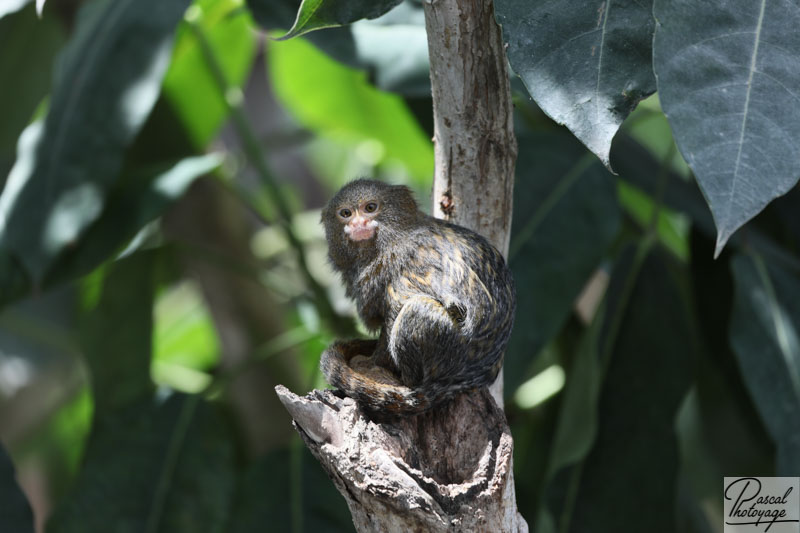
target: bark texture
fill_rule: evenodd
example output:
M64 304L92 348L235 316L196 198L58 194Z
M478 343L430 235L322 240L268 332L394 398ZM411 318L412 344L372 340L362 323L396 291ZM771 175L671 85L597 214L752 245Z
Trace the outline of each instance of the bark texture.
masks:
M505 256L508 251L512 213L513 183L517 146L513 128L513 109L505 51L501 31L494 19L492 2L488 0L430 0L424 3L429 48L434 114L435 175L433 189L433 212L436 216L473 230L487 238Z
M439 409L417 416L388 421L375 420L366 415L353 399L339 397L332 391L314 391L301 398L281 385L275 391L295 421L295 426L311 452L320 462L347 501L357 532L527 532L526 522L517 514L511 471L512 441L504 415L486 389L459 396ZM485 418L478 421L474 418L477 412Z
M517 513L512 467L512 438L501 407L502 385L501 377L490 392L484 389L462 394L448 403L418 416L379 421L360 409L354 400L337 396L333 391L315 391L300 398L279 385L276 389L305 442L346 499L358 532L445 532L528 532L526 521ZM433 214L483 234L498 250L507 255L512 215L513 180L517 149L513 129L513 108L503 43L490 0L427 0L424 5L429 46L434 112L435 174L433 192Z

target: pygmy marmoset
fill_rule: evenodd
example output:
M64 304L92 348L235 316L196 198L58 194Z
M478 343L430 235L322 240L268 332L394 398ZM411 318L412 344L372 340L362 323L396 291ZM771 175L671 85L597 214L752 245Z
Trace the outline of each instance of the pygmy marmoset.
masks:
M322 217L332 265L343 276L348 296L355 300L360 317L370 330L381 330L378 340L335 341L321 356L321 369L329 383L371 410L389 414L409 414L422 412L460 392L492 383L500 370L504 351L512 328L515 308L515 291L512 277L501 254L482 237L467 229L430 217L419 210L410 190L403 186L393 186L369 179L358 179L344 186L323 210Z

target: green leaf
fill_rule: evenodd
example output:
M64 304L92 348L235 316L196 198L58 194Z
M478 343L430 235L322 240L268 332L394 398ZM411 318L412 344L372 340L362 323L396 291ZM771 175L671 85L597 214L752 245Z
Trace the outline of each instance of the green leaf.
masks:
M800 25L800 7L794 2L783 0L777 2L738 0L722 3L667 0L654 0L654 12L657 22L653 50L653 62L662 106L671 124L678 147L695 174L713 214L717 229L717 254L736 230L759 212L773 199L785 193L798 181L800 161L796 140L800 135L800 109L797 88L800 84L800 34L794 30Z
M262 533L265 529L265 524L269 524L269 531L304 531L342 533L354 531L353 523L344 500L317 461L300 442L295 442L291 450L280 450L269 453L247 469L239 485L237 501L232 520L226 531L230 533Z
M31 290L31 280L24 267L15 257L0 245L0 307L22 297Z
M175 163L142 172L134 172L123 177L109 194L104 211L74 246L66 250L56 260L50 274L45 281L46 286L50 286L85 275L120 251L143 227L160 216L171 203L181 197L195 179L210 172L221 164L223 158L218 154L210 154L203 156L189 157Z
M15 477L14 465L2 446L0 444L0 530L17 533L34 532L33 514L26 498L17 483Z
M548 463L545 481L549 481L553 475L566 466L573 464L587 456L594 442L597 432L598 421L597 408L602 377L602 373L599 363L599 335L603 319L602 311L585 334L569 367L569 374L563 394L555 433Z
M640 247L636 254L625 253L613 273L604 314L599 314L598 319L604 319L603 334L599 340L601 390L597 407L598 429L593 448L581 463L561 473L555 483L563 492L552 486L549 490L552 515L560 518L559 530L607 532L632 531L673 532L678 465L678 446L674 428L675 416L689 387L695 350L693 342L695 334L687 317L687 305L683 297L684 272L673 269L668 258L656 253L647 254L645 247Z
M41 20L37 18L32 4L20 11L0 19L0 49L5 51L0 57L0 80L5 80L0 85L0 116L4 117L0 123L0 187L14 162L16 143L20 133L29 123L35 110L47 93L50 86L50 74L56 54L64 39L62 29L55 18L48 16Z
M96 420L82 471L69 497L58 507L48 523L47 533L127 533L132 532L155 533L217 533L222 531L230 509L235 483L234 448L229 427L212 406L205 403L199 397L173 395L165 401L145 401L109 417Z
M526 0L496 0L496 18L503 28L504 37L508 44L508 57L513 70L520 76L539 107L559 124L564 124L608 167L611 142L619 127L638 102L656 90L651 64L650 53L654 25L651 13L651 1L622 0L581 2L578 6L569 0L556 0L533 2Z
M150 396L153 388L150 376L151 342L153 322L152 311L155 280L156 254L152 252L139 253L113 263L103 282L102 293L99 301L83 318L81 339L85 356L89 367L96 417L102 417Z
M26 142L20 145L29 153L21 153L0 199L0 244L19 257L36 283L40 282L54 258L66 247L72 244L102 212L107 192L118 177L125 148L133 139L155 103L169 59L174 28L188 5L188 0L107 0L87 5L82 11L78 28L60 60L45 127L28 128Z
M152 373L155 382L166 384L178 390L186 392L201 392L210 384L211 378L209 372L219 359L219 344L212 319L203 299L200 288L191 283L180 283L160 293L155 308L154 351Z
M433 146L400 97L377 90L368 84L364 74L336 63L302 38L273 44L268 47L268 66L277 97L292 113L299 122L320 135L352 148L356 146L366 147L373 153L376 164L402 163L413 177L419 180L429 180L433 170Z
M676 512L676 531L688 533L713 533L708 520L712 516L718 519L712 522L718 523L722 522L722 501L718 498L719 490L719 481L724 475L705 438L704 420L697 391L694 386L686 396L679 410L675 423L680 449L681 460L678 505Z
M659 242L684 262L688 259L688 222L685 216L672 212L661 204L658 198L652 198L638 189L629 185L621 179L618 183L619 200L621 205L629 216L645 231L652 225ZM657 217L653 224L653 216Z
M569 315L580 292L600 263L616 236L620 225L620 216L614 179L601 164L565 131L554 130L543 133L526 133L518 128L519 158L517 162L513 229L509 261L517 286L517 317L506 359L506 388L510 393L525 379L532 359L559 330Z
M183 23L179 28L172 60L164 80L164 92L195 146L202 149L211 141L227 115L227 107L224 101L225 95L221 94L201 51L200 45L187 23ZM255 55L257 36L252 27L252 21L245 10L237 9L241 3L236 0L202 0L194 2L193 8L199 15L196 22L207 36L215 55L219 59L222 70L230 86L239 87L244 83L251 69Z
M375 1L363 0L303 0L297 13L296 19L292 27L280 40L284 40L299 36L305 33L318 29L345 25L363 18L372 19L380 16L399 4L403 0L379 0ZM256 0L249 0L250 6L256 4ZM260 0L270 2L273 0Z
M767 266L760 256L754 254L748 256L738 255L733 258L732 265L736 290L729 335L730 341L738 360L742 376L764 424L777 447L776 476L788 476L800 472L800 426L796 422L800 407L800 280L797 273L785 270L776 264Z

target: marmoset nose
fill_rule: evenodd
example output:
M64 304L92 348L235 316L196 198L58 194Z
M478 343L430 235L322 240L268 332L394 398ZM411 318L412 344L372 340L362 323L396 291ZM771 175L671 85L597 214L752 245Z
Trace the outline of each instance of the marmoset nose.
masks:
M357 241L370 239L374 236L376 224L374 220L371 220L357 213L345 228L345 233L349 236L351 240Z

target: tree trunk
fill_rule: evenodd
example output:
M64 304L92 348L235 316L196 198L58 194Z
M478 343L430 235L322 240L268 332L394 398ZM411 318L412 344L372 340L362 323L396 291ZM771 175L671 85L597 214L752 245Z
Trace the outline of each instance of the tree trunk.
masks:
M350 398L343 398L330 391L314 391L302 399L281 386L275 388L307 446L326 470L346 500L358 532L401 531L527 532L529 527L517 511L512 470L512 438L502 410L502 378L498 379L491 393L486 389L463 393L449 403L417 416L387 421L374 420ZM503 253L507 255L511 222L513 180L516 152L509 81L501 32L494 19L492 0L429 0L424 3L429 49L434 110L435 176L433 190L434 214L482 234Z

